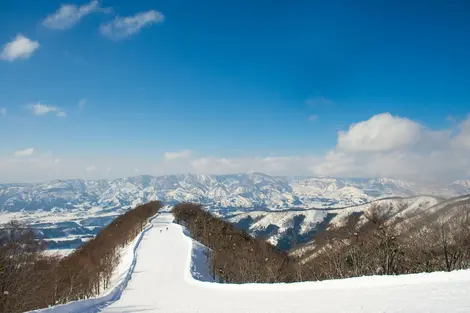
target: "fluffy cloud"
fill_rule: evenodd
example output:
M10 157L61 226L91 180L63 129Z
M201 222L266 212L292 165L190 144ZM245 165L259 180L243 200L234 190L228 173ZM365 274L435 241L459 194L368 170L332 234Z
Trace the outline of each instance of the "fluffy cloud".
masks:
M189 158L191 155L192 154L190 150L181 150L183 151L173 152L165 152L163 155L164 159L168 161L184 158Z
M338 133L338 142L336 148L328 152L321 161L311 166L311 172L317 175L352 177L374 177L385 176L420 181L448 181L460 178L466 178L470 176L470 159L468 155L470 151L470 117L458 125L456 129L431 130L415 122L404 118L394 117L387 113L374 116L366 121L351 125L348 131Z
M57 11L50 15L45 18L43 25L51 29L62 30L70 28L79 22L85 16L95 12L106 12L111 9L105 9L100 7L99 2L95 0L83 5L79 7L75 5L66 4L61 6Z
M452 148L455 149L459 150L461 149L470 150L470 116L469 118L460 124L459 127L458 133L452 142Z
M457 125L456 129L431 130L418 123L408 119L386 113L376 115L367 120L351 125L347 131L339 131L337 145L324 155L292 156L280 157L218 158L206 156L182 162L180 168L186 167L191 172L216 174L221 173L227 173L246 172L252 170L275 175L307 175L341 177L378 177L385 176L406 179L415 181L438 182L470 177L470 117Z
M34 151L34 148L27 148L27 149L16 151L14 154L15 157L24 157L33 155Z
M123 17L117 17L112 21L101 25L100 30L103 35L112 39L117 40L124 39L138 33L142 28L150 26L154 24L164 22L164 15L160 12L153 10L144 12L140 12L133 16Z
M390 151L396 149L409 147L417 143L420 137L421 129L420 125L408 119L399 117L395 117L388 113L376 115L366 121L351 125L348 131L340 131L338 134L338 140L337 149L355 152L367 152Z
M38 103L28 106L31 110L34 115L42 116L50 113L54 113L59 117L65 117L67 116L66 112L63 111L57 107L54 106L44 105L40 103Z
M1 54L0 59L7 61L13 61L17 59L26 59L30 57L33 53L33 52L39 48L39 44L37 41L33 41L24 36L19 33L14 40L10 42L5 45Z
M386 114L379 114L365 121L351 125L348 130L338 132L338 142L325 155L279 156L218 157L209 155L198 155L187 150L164 153L160 158L105 156L94 156L75 158L60 157L60 162L55 162L57 156L49 156L18 158L12 160L0 158L0 177L4 180L26 181L75 178L79 177L87 179L112 178L135 175L135 169L139 168L139 173L153 175L179 174L186 173L225 174L255 171L273 175L284 175L348 177L379 177L384 176L417 181L440 183L470 177L470 118L458 123L451 129L432 130L411 120Z

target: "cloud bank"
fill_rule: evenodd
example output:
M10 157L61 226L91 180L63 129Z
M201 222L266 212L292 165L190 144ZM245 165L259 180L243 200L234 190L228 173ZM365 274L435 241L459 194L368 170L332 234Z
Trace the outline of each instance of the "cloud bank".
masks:
M168 161L185 158L189 158L191 155L191 151L189 150L182 150L184 151L170 152L165 152L163 155L164 159Z
M373 116L367 120L352 124L348 129L338 132L336 145L323 155L260 156L242 157L221 157L206 155L189 150L166 152L154 157L133 158L96 156L78 159L59 155L20 157L0 157L0 176L7 181L30 181L73 178L93 179L122 177L135 175L135 170L138 166L139 173L159 175L184 173L223 174L257 171L273 175L289 175L347 177L391 177L421 182L430 182L443 183L464 178L470 178L470 117L449 129L432 130L412 120L386 113ZM53 162L59 158L61 162Z

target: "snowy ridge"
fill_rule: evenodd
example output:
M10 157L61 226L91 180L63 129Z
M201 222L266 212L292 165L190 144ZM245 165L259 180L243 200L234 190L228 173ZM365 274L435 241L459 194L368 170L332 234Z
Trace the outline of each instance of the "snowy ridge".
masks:
M405 218L424 212L442 201L438 198L430 196L417 196L404 198L398 197L379 199L364 204L338 209L309 209L303 210L299 209L283 210L264 210L239 213L226 217L226 220L247 231L253 235L265 237L271 243L286 250L292 247L290 242L294 237L297 243L303 243L312 240L317 230L333 227L339 227L344 226L351 215L358 213L361 215L360 219L360 223L365 223L365 218L363 214L369 212L370 208L376 205L380 206L382 215L388 220L393 220L400 217Z
M382 312L393 313L466 312L470 305L470 270L396 276L375 276L316 282L308 282L285 284L225 284L200 281L192 273L192 264L201 262L193 258L201 255L193 253L194 243L182 226L170 223L173 219L169 213L162 213L153 222L162 228L168 227L168 231L159 232L156 226L146 233L139 248L134 274L118 300L83 311L66 311L65 306L50 308L48 312L100 312L107 313L142 312L195 312L214 313L225 312L229 313L256 312L284 313L289 312L304 313L316 311L324 313L350 312L373 313ZM341 301L337 300L341 291Z
M396 198L380 199L367 204L352 207L339 210L337 209L328 212L338 214L331 220L330 224L334 227L338 227L345 226L348 217L354 213L368 213L371 207L375 205L380 206L382 216L389 220L401 217L404 217L425 211L434 206L440 202L436 197L426 196L417 196L419 197L401 198ZM362 222L365 222L365 217L361 216Z
M100 229L116 217L133 207L154 200L161 200L167 205L173 205L179 202L188 201L200 203L215 215L229 220L254 235L262 236L283 249L289 249L291 240L298 240L303 243L311 239L318 227L324 227L335 214L335 223L343 223L349 214L365 211L360 206L385 197L412 197L418 194L443 195L462 195L470 192L469 181L463 180L444 186L431 187L389 178L359 179L345 179L318 177L298 178L274 177L260 173L227 175L194 175L140 176L109 180L88 181L80 180L55 181L37 184L0 184L0 224L15 219L31 224L37 231L38 237L48 241L51 249L74 249L93 237ZM411 212L419 206L411 206L409 211L397 214L397 217ZM435 197L440 201L445 200Z
M109 180L90 181L80 180L71 180L32 184L0 184L0 211L16 212L61 210L69 211L73 210L125 208L155 200L160 200L168 204L186 201L198 202L213 209L252 208L284 209L289 208L320 208L343 207L366 203L378 198L397 196L405 197L426 194L449 197L470 194L470 180L461 180L445 186L425 186L389 178L364 179L312 178L293 179L282 177L276 177L258 173L221 175L170 175L157 177L149 176L141 176Z

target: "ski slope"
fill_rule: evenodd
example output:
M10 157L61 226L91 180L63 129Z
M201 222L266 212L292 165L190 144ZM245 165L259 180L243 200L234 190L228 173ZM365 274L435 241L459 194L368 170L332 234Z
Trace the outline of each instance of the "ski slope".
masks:
M309 282L290 284L221 284L198 280L207 275L201 269L203 254L193 252L194 243L185 233L183 227L172 223L174 217L169 213L162 213L152 221L153 227L143 235L141 243L136 252L136 263L125 290L111 301L86 310L67 309L67 305L60 307L45 309L49 312L82 312L129 313L134 312L199 313L263 313L344 312L397 313L410 312L414 313L427 312L470 312L470 271L459 271L448 273L419 274L399 276L384 276L366 277L318 282Z

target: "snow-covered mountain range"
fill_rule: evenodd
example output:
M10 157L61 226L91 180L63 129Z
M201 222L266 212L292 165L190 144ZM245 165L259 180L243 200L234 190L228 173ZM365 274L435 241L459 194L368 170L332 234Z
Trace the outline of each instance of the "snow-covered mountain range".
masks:
M184 201L199 202L212 208L261 208L278 209L315 207L319 208L344 207L368 202L374 199L393 196L411 196L423 194L445 197L452 197L470 193L470 180L460 180L448 185L438 186L425 186L410 182L388 178L366 179L308 178L291 178L271 176L259 173L224 175L173 175L156 177L148 176L141 176L110 180L69 180L30 184L0 184L0 211L28 211L98 207L122 207L131 206L157 199L169 204Z
M394 196L409 197L420 195L429 195L430 203L438 202L444 199L466 194L470 194L470 180L460 180L448 185L436 186L429 186L388 178L364 179L347 179L308 177L294 178L270 176L262 173L249 173L229 175L195 175L141 176L109 180L68 180L29 184L0 184L0 223L15 219L22 220L36 227L42 237L52 241L51 245L55 247L72 247L80 244L109 222L117 215L137 205L154 200L160 200L169 205L184 201L199 202L215 214L229 219L255 234L268 235L270 224L282 230L284 226L297 223L302 230L301 234L311 234L318 223L331 218L327 211L365 204L375 199ZM248 225L248 221L252 222L272 211L279 212L269 217L267 221ZM282 239L283 231L279 231L270 239L275 243ZM300 214L294 213L312 208L319 209ZM239 214L246 214L252 212L249 219L245 219ZM283 222L275 220L274 216L283 216ZM299 222L299 215L308 215ZM264 224L272 218L272 223Z

